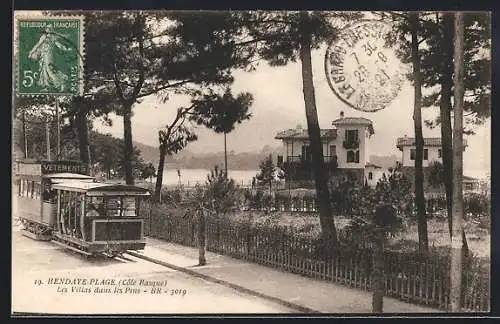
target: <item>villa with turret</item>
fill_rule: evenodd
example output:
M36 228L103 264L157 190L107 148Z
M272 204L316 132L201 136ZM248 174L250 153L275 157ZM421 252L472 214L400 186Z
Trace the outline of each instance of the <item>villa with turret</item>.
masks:
M328 173L328 177L342 177L356 180L374 187L378 181L388 170L369 162L370 150L370 139L374 132L373 124L371 120L359 117L346 117L342 111L340 117L332 122L332 128L320 130L324 160ZM277 165L285 171L286 181L310 181L314 179L308 131L299 126L297 128L285 130L278 133L274 138L282 141L283 145L282 149L283 155L278 156ZM430 178L428 171L433 162L442 162L441 138L424 138L423 156L424 180L424 187L429 191L442 191L443 187L433 188L428 182ZM412 180L414 175L414 165L416 153L415 139L405 135L396 139L396 146L401 152L401 158L400 162L403 172ZM481 187L478 179L464 176L464 191L477 191ZM464 139L464 151L468 143Z
M330 176L337 175L346 177L370 184L375 184L382 174L379 167L369 162L369 149L370 139L374 132L373 124L371 120L359 117L346 117L342 111L340 117L332 122L332 128L320 130L323 151L324 161ZM275 138L281 140L283 144L283 156L278 156L278 164L285 172L287 179L302 181L300 180L313 180L311 153L307 129L299 127L279 132Z

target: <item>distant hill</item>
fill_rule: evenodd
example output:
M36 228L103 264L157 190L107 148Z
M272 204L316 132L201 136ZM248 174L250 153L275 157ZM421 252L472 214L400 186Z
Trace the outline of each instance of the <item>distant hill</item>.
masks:
M394 167L396 162L400 160L400 159L401 158L396 155L386 156L370 155L370 162L381 167L386 169L390 167Z
M216 165L222 166L224 162L224 152L197 154L186 149L173 156L167 156L167 163L170 168L197 169L211 169ZM236 153L233 151L228 151L228 160L229 168L235 170L255 170L259 168L259 163L270 154L276 159L276 155L281 154L281 147L274 147L267 145L259 152L244 152ZM153 163L156 168L159 158L159 151L156 147L139 142L134 142L134 146L140 150L144 161ZM399 159L397 155L386 156L370 155L370 162L385 168L393 167Z
M211 169L216 165L222 166L224 163L224 152L197 154L186 149L173 156L167 156L166 162L170 168L199 169ZM270 154L271 154L275 160L277 153L278 155L282 147L272 147L267 145L259 152L243 152L237 153L233 151L228 151L228 168L235 170L255 170L259 168L259 164L264 158ZM134 146L141 151L141 154L145 162L150 162L157 166L159 159L159 152L158 148L139 142L134 142Z
M152 146L144 144L140 142L133 141L133 145L138 149L139 149L144 160L144 161L154 163L152 164L157 164L157 162L159 158L159 149Z

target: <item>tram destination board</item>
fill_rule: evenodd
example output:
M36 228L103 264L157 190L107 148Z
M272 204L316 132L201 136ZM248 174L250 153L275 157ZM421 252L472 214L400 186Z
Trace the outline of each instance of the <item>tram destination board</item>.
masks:
M42 175L57 173L75 173L85 175L89 175L89 169L87 165L79 161L41 161L41 171Z

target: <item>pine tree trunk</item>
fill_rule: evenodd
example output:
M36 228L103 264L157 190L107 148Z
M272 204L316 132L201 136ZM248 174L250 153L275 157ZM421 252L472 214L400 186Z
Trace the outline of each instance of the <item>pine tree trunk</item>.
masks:
M124 159L123 163L125 174L125 180L127 185L134 185L134 180L133 176L132 163L133 150L132 133L131 119L132 111L132 106L124 107L123 121L124 127Z
M317 196L319 204L319 215L322 234L326 244L337 246L337 237L336 232L329 195L327 174L324 162L317 111L315 100L315 93L313 79L311 57L311 35L307 27L310 22L310 18L308 12L301 12L301 20L302 28L300 38L300 55L302 70L303 91L310 144L311 148L312 162L314 176Z
M419 27L418 18L418 13L414 12L411 13L412 37L411 51L412 55L414 87L414 111L413 115L416 145L415 168L415 194L417 211L419 251L422 253L427 253L428 249L428 242L427 219L425 204L424 190L423 155L424 141L422 129L422 116L421 114L422 100L420 61L418 38L418 31Z
M372 298L372 313L382 313L383 311L384 282L384 234L382 229L377 228L375 235L375 250L373 256L373 263L374 267L373 272L373 280L374 284Z
M440 117L442 144L443 176L445 188L448 219L449 234L452 235L452 172L452 142L451 111L452 107L451 103L452 87L453 63L452 59L453 31L452 18L449 13L445 13L443 19L443 61L444 67L441 82Z
M462 249L463 245L462 241L463 225L463 195L462 191L463 165L463 115L464 93L464 29L463 14L457 11L455 14L454 51L454 117L453 140L453 211L452 252L450 278L451 287L450 294L451 312L459 312L461 308L462 276Z
M451 239L453 230L452 226L453 220L452 202L453 190L453 164L452 141L451 113L452 107L451 101L453 82L453 13L445 13L443 18L444 22L443 31L443 57L444 67L441 82L440 117L442 145L443 174L445 189L448 220L449 234ZM468 256L469 250L464 230L462 233L462 243L463 241L462 251L464 256Z
M156 181L155 188L154 196L157 201L161 201L161 196L163 180L163 176L166 153L165 150L162 145L161 147L160 145L160 156L158 165L157 170L157 177Z

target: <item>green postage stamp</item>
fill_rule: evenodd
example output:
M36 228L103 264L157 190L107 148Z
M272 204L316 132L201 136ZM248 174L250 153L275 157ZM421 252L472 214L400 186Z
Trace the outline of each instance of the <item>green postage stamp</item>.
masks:
M14 57L16 61L16 94L22 96L41 96L45 95L58 96L82 95L83 91L83 54L84 45L83 40L84 32L83 25L84 19L80 16L54 16L39 14L14 16L16 53Z

